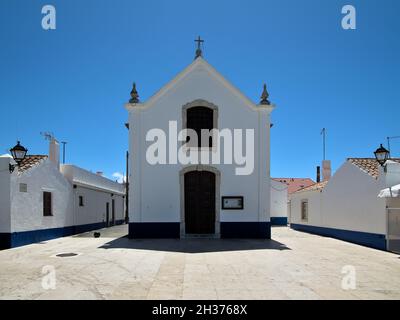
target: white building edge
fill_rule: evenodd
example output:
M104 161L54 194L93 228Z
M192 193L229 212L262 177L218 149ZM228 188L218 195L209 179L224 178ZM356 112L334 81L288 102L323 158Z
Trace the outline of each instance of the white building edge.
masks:
M288 203L289 201L288 188L287 184L276 180L271 178L270 181L270 198L271 204L270 215L271 225L280 226L287 226L288 220Z
M336 172L330 179L300 190L292 195L290 205L290 226L294 229L331 237L379 249L400 252L400 197L397 191L400 180L400 159L394 159L387 161L385 167L381 167L375 159L369 158L349 158Z
M8 155L0 156L0 248L8 248L93 230L125 222L125 207L124 203L125 189L123 185L73 165L59 165L59 147L57 141L51 140L49 156L41 155L28 155L21 164L13 173L9 173L9 165L14 160Z

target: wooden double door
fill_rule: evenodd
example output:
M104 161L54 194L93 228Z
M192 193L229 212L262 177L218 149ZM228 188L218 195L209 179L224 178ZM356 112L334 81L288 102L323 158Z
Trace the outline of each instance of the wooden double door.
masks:
M184 179L185 226L186 234L215 234L215 229L216 212L215 203L215 185L216 179L214 173L207 171L192 171L185 174Z

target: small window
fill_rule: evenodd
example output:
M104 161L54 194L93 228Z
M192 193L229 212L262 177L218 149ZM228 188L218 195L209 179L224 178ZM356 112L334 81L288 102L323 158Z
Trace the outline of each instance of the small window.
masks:
M308 202L307 200L303 200L301 203L301 220L306 221L308 221Z
M82 207L84 206L84 200L83 196L79 196L79 206Z
M43 192L43 215L46 216L52 216L52 193L50 192Z
M26 193L27 191L27 184L24 183L20 183L19 186L19 192L23 192Z

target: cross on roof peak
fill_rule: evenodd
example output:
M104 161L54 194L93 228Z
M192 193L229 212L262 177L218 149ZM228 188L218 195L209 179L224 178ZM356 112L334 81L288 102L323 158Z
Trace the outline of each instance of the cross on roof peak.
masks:
M199 35L198 38L193 41L197 42L197 48L196 52L195 59L201 56L202 56L201 44L205 42L204 41Z

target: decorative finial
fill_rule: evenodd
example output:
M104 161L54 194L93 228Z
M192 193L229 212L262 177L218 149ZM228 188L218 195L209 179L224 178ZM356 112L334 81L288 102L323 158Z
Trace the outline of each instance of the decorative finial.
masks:
M270 105L270 101L268 100L269 94L267 90L267 87L265 83L263 87L263 92L262 92L260 104L263 105Z
M139 103L139 97L138 93L136 89L136 83L133 83L133 86L131 92L130 91L131 99L130 98L129 103Z
M201 39L199 35L198 37L199 38L193 41L197 42L197 48L195 56L195 59L202 56L201 43L204 43L204 40Z

